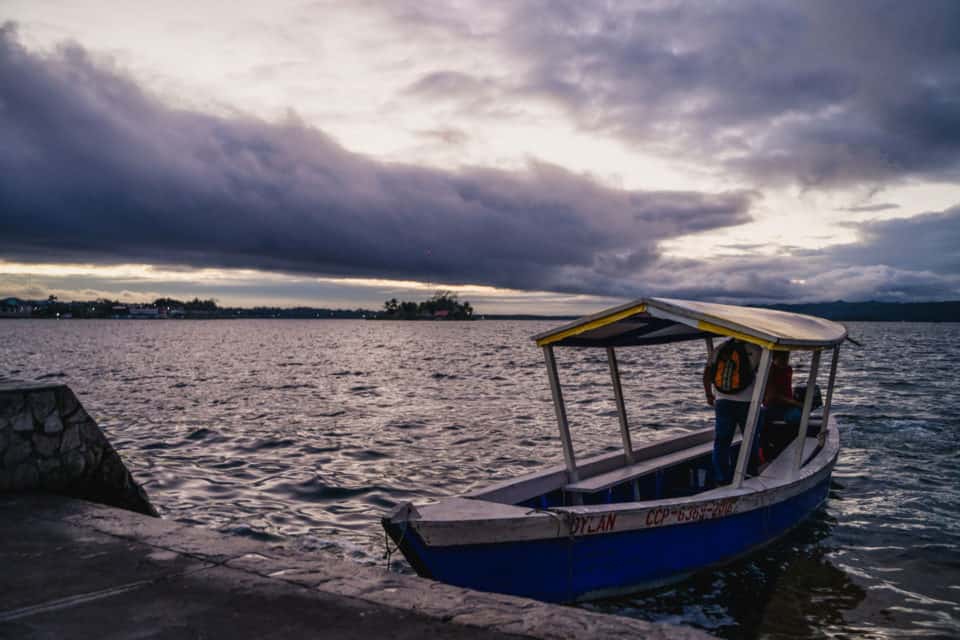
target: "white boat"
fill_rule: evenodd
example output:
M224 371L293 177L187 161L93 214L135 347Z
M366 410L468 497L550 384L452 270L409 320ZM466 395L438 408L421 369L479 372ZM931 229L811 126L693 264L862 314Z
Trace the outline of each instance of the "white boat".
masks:
M840 446L837 424L830 413L840 346L848 334L842 325L820 318L773 310L651 297L624 304L533 337L544 355L565 462L529 475L499 483L478 491L426 505L401 504L382 520L385 529L418 574L460 586L562 602L602 598L659 586L740 557L788 532L824 503ZM616 350L690 340L704 340L709 355L717 337L734 337L762 348L744 441L752 441L774 350L812 352L801 421L795 439L754 477L746 476L749 448L734 443L737 460L732 483L716 487L712 480L713 424L634 448L621 388ZM579 459L574 450L554 354L556 348L605 349L608 358L623 450ZM831 358L822 415L812 418L815 386L823 352ZM699 389L699 371L693 371L691 383Z

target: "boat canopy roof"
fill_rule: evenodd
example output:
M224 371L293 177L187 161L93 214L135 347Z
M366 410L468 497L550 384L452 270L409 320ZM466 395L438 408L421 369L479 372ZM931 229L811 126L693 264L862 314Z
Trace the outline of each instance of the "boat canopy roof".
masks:
M813 350L837 345L845 339L847 332L843 325L818 317L769 309L662 298L643 298L583 318L533 337L538 346L613 347L660 344L714 336L731 336L771 349L784 350Z

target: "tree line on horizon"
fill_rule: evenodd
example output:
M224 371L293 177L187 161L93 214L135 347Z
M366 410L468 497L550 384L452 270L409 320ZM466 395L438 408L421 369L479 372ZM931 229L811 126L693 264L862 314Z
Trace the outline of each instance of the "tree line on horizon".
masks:
M455 294L447 291L439 291L428 300L421 302L387 300L381 310L363 309L337 309L310 307L221 307L215 299L195 299L184 301L168 297L158 298L151 303L126 303L102 297L93 301L61 301L55 294L39 300L24 300L13 297L0 297L0 318L30 317L37 318L71 317L76 318L109 318L126 317L130 308L152 307L167 312L181 310L182 314L173 314L167 317L208 318L329 318L421 320L428 319L447 319L466 320L475 318L475 311L469 302L461 302ZM840 321L956 322L960 322L960 301L914 302L837 302L762 305L768 308L807 314ZM533 319L568 318L573 316L487 315L486 318L509 319Z
M125 303L114 299L100 298L90 301L64 301L51 294L45 299L34 301L20 301L19 307L29 307L29 317L42 318L72 317L77 318L111 318L128 316L131 308L154 308L165 311L176 310L184 314L197 315L212 314L222 311L215 299L200 299L196 297L191 300L183 301L172 298L159 298L152 302L138 303Z
M465 301L461 302L456 294L448 291L438 291L430 298L424 302L399 301L395 298L391 298L384 303L383 311L378 317L382 319L416 320L427 319L468 320L473 318L474 310L469 302Z
M220 306L215 298L184 300L169 297L156 298L153 302L131 303L105 298L88 301L62 301L55 294L40 300L22 300L18 298L0 298L0 318L24 317L43 318L109 319L113 318L146 317L142 311L151 309L153 317L170 318L277 318L305 319L326 318L355 319L399 319L406 320L439 319L468 320L473 318L474 310L469 302L459 300L457 295L446 291L439 291L428 300L421 302L390 300L385 303L383 310L318 308L303 306L289 308L261 306L249 308Z

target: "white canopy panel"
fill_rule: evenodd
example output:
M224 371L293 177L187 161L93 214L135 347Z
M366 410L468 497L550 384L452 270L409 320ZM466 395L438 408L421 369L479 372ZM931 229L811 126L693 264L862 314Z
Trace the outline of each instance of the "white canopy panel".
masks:
M645 298L615 307L534 336L538 346L579 346L584 347L635 346L679 341L708 336L733 336L771 349L817 349L838 344L847 336L846 328L839 323L812 316L769 309L693 301L659 298Z

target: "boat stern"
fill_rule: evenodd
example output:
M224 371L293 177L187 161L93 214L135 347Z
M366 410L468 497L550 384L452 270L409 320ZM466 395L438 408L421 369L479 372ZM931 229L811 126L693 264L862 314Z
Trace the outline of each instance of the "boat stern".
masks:
M398 549L420 577L434 578L424 560L418 552L423 546L415 529L410 523L415 520L419 520L421 515L414 504L407 502L398 505L386 515L381 518L381 523L390 540L396 545L396 549L391 550L387 541L387 547L388 565L390 553Z

